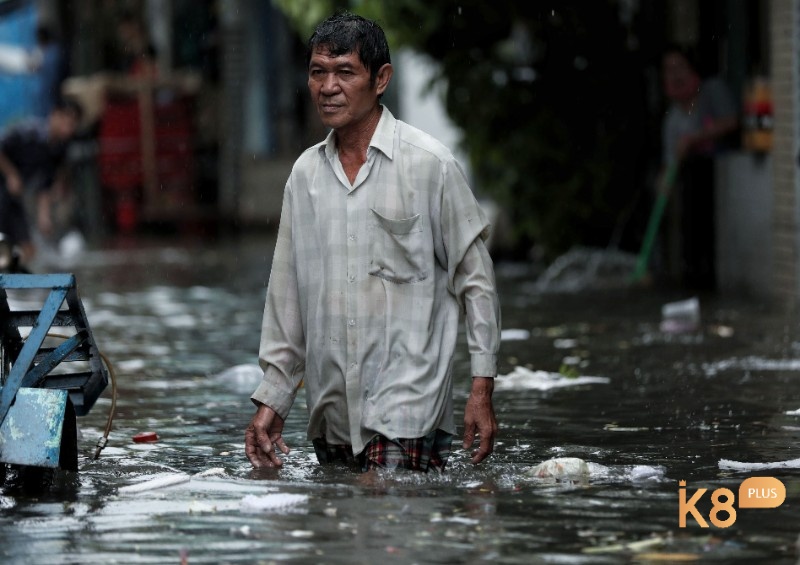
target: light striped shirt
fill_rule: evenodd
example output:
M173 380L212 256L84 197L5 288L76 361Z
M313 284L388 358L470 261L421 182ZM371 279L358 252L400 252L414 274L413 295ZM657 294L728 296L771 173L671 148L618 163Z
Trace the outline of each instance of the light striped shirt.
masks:
M430 136L398 120L384 107L364 163L351 185L338 158L334 132L298 157L286 185L280 224L265 305L259 356L265 377L251 398L271 407L285 420L301 381L305 384L309 412L308 439L323 437L331 444L351 444L357 454L376 433L392 438L418 438L438 428L454 434L451 368L460 316L465 311L472 376L496 377L500 314L491 260L483 242L489 226L457 162L446 148Z

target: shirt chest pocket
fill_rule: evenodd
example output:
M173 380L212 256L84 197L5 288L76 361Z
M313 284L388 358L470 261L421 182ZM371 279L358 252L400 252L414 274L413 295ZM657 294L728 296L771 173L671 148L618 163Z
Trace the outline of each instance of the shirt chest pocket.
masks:
M421 281L429 277L426 258L430 255L426 249L422 217L418 214L408 218L398 219L388 218L371 209L372 213L369 274L396 283L407 284Z

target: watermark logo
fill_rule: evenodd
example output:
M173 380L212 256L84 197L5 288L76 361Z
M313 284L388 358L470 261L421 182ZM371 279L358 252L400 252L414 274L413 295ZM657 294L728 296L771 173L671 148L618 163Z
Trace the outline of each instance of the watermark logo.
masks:
M709 528L709 523L719 528L728 528L736 522L737 514L737 497L730 489L724 488L715 489L710 493L711 508L706 517L696 506L703 498L709 489L699 488L690 495L687 491L686 481L682 479L679 483L679 527L685 529L688 515L702 528ZM777 508L785 501L786 491L784 484L778 479L771 477L751 477L742 482L738 490L738 509L757 508Z

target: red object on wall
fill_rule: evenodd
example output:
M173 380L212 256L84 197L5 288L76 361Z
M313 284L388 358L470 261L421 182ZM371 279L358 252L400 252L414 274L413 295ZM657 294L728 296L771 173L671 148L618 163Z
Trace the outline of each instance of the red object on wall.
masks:
M99 172L102 186L108 189L124 191L133 190L142 185L141 149L139 107L135 98L115 98L108 100L101 120L99 134Z
M187 97L168 97L163 101L155 94L153 101L152 139L142 139L148 130L142 127L142 114L137 96L109 96L99 127L99 143L98 164L100 183L114 205L117 229L129 232L136 228L144 210L156 210L163 214L176 209L182 204L191 203L194 177L191 100ZM149 148L152 153L155 171L149 191L145 153Z

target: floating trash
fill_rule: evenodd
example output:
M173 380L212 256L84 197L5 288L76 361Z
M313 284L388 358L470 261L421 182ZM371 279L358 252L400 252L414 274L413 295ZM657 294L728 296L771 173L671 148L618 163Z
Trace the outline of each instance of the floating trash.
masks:
M136 484L124 486L118 489L118 493L123 494L134 494L167 487L189 482L192 479L190 475L183 473L172 473L164 475Z
M663 536L654 536L648 539L626 542L615 543L611 544L584 548L583 552L589 554L620 553L624 552L629 553L638 553L655 548L663 547L667 543L668 539Z
M772 359L755 356L750 356L742 358L734 358L718 361L711 363L703 363L701 367L706 376L714 376L721 372L731 370L768 371L796 371L800 370L800 359Z
M502 329L500 337L502 341L521 341L526 340L530 338L530 331L523 329Z
M739 462L731 460L723 459L719 461L719 468L723 470L744 471L753 471L771 469L795 469L800 468L800 459L771 462Z
M564 458L556 458L545 461L525 472L526 476L542 479L565 480L563 479L578 480L588 480L590 473L589 465L583 459L577 458L566 457Z
M258 496L254 495L247 495L240 501L240 510L244 512L261 512L290 509L299 505L304 504L308 501L308 496L299 494L276 493Z
M594 480L605 480L627 482L635 482L660 481L665 477L665 470L662 466L639 465L630 465L608 466L573 457L559 457L547 460L524 471L524 477L545 483L564 482L588 482Z
M138 433L132 437L133 442L138 443L149 443L158 441L158 436L155 432L150 431L146 432L142 432Z
M695 297L685 300L664 304L662 307L662 320L660 324L660 330L665 333L689 333L697 331L700 326L700 307L698 298Z
M499 375L495 381L496 390L545 390L590 384L606 384L610 382L610 378L593 376L566 376L560 373L530 370L524 367L518 366L510 373L506 375Z

